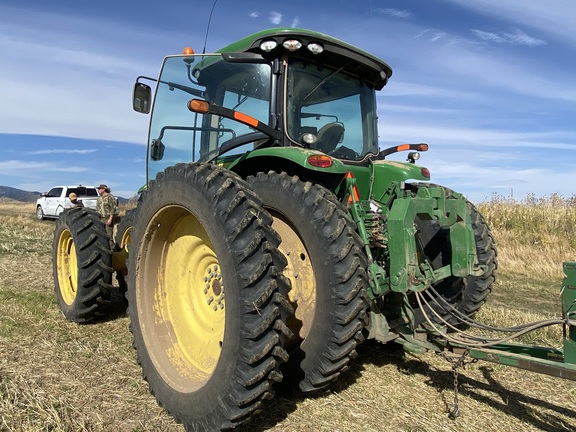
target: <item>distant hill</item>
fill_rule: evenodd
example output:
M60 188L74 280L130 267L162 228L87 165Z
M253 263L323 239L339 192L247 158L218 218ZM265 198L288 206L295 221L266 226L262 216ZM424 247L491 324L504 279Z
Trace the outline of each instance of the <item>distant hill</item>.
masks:
M41 196L41 192L32 192L6 186L0 186L0 201L10 201L12 200L22 202L34 202ZM121 204L126 204L129 200L121 197L117 197Z
M0 198L8 198L6 199L22 202L34 202L40 197L41 193L39 192L32 192L6 186L0 186Z

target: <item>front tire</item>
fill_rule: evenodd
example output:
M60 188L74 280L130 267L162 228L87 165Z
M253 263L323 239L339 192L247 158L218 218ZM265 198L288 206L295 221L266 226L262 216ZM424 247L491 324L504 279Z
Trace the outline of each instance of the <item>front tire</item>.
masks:
M45 215L41 206L39 204L36 209L36 215L38 220L43 220L45 219Z
M130 245L128 283L129 312L137 357L151 392L162 406L189 430L208 431L229 429L243 423L273 395L272 384L281 380L279 365L288 358L282 344L290 334L285 322L292 309L286 299L289 282L281 273L287 262L277 249L279 238L270 228L271 219L247 184L230 171L208 164L179 164L168 168L151 182L137 213Z
M55 284L56 300L63 314L69 321L81 323L91 321L108 313L112 305L110 300L112 271L108 236L98 214L94 211L83 208L74 208L63 211L56 223L53 238L53 273Z
M305 392L320 389L336 379L356 354L355 347L364 340L362 332L367 322L367 303L364 296L367 284L366 258L361 248L361 242L345 209L328 190L283 173L260 173L255 177L249 177L248 181L274 219L272 226L283 238L279 249L287 257L288 265L285 272L291 281L290 301L295 307L295 314L288 324L294 335L287 345L290 355L289 362L284 366L285 378Z

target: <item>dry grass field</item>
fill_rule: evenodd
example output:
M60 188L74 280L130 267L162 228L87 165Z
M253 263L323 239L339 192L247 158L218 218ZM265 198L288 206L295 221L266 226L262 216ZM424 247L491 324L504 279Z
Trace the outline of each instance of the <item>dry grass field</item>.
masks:
M0 431L12 432L49 431L184 431L156 403L143 380L132 349L128 317L118 316L97 324L79 325L66 322L57 307L53 291L51 253L53 221L36 221L32 204L0 203ZM348 371L332 387L312 397L280 393L243 431L341 431L480 431L576 431L576 383L569 381L484 362L470 364L458 375L461 417L450 420L445 409L454 399L454 378L449 362L435 354L409 355L394 345L365 343ZM563 261L576 260L576 207L573 201L554 196L549 199L512 203L496 198L479 206L491 224L499 249L499 280L479 319L500 325L518 324L560 315L559 297ZM559 346L561 334L558 328L533 335L529 341Z

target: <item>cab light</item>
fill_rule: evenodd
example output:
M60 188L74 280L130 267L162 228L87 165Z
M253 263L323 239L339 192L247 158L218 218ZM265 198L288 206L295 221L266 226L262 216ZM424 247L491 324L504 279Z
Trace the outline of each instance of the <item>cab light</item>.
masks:
M288 39L283 42L283 47L290 51L295 51L299 50L302 46L302 44L300 41L293 39Z
M193 99L188 102L188 108L190 111L205 114L209 112L209 106L208 102L201 100L197 99Z
M403 145L398 145L396 148L398 152L408 150L410 149L410 144L401 144Z
M428 149L428 144L424 143L422 143L418 145L418 149L416 150L421 151L427 151Z
M317 140L317 136L311 133L304 133L301 138L301 141L306 144L310 145L314 144Z
M332 166L333 164L332 158L328 156L324 155L312 155L307 158L307 162L312 166L319 168L328 168Z
M276 48L278 44L277 42L273 40L268 40L270 41L265 41L260 44L260 49L265 52L270 52Z
M422 169L421 167L421 173L424 178L430 179L430 172L428 168L423 167Z
M259 122L257 119L243 113L239 112L235 111L237 112L234 112L234 119L253 127L257 127Z
M190 47L185 47L183 50L183 54L186 55L193 55L195 54L194 50Z
M323 46L317 43L311 43L307 45L307 49L312 53L316 55L319 54L321 54L324 50Z
M418 160L420 159L420 153L418 152L410 152L407 157L407 161L413 164Z

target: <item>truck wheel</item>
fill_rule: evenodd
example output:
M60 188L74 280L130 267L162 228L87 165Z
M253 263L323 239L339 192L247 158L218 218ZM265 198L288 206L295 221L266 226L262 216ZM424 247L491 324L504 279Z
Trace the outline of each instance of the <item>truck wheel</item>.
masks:
M53 273L55 284L56 300L63 314L69 321L81 323L90 321L108 313L112 305L110 299L112 270L108 236L98 214L91 210L83 208L73 208L62 212L56 223L53 240Z
M247 184L232 172L210 164L179 164L168 168L151 182L137 213L130 245L128 280L128 299L134 345L143 374L158 402L189 430L208 431L232 428L246 421L273 393L272 385L283 378L278 366L289 357L282 344L291 333L285 323L292 311L287 299L290 281L281 274L287 262L277 248L280 238L270 227L271 219Z
M45 216L42 208L39 204L36 209L36 213L38 220L44 220L45 218Z
M467 201L476 243L476 250L479 263L488 267L487 271L483 276L450 277L443 280L434 285L436 291L460 312L472 318L485 302L494 285L497 267L497 252L491 232L485 220L473 204ZM445 265L451 262L451 251L449 229L440 227L436 221L422 220L417 220L419 234L425 253L432 263L433 267ZM435 186L437 185L419 183L414 185L417 188ZM417 321L423 322L424 318L420 312L416 311ZM446 316L452 324L458 324L458 320L450 316ZM442 311L442 307L437 306L436 311ZM446 188L449 194L455 192Z
M320 389L335 380L356 354L355 347L364 340L362 332L367 322L367 303L365 299L365 288L368 284L366 271L367 263L361 248L361 242L354 229L354 223L349 217L346 210L329 191L317 185L303 182L284 173L278 174L272 171L267 174L261 173L254 177L248 177L248 181L273 217L272 227L281 235L280 251L286 256L288 263L285 273L291 281L290 301L296 310L288 325L294 336L287 345L290 355L288 363L283 367L285 378L305 392Z

